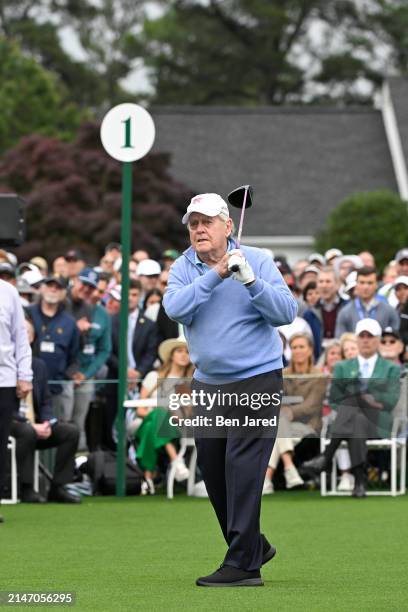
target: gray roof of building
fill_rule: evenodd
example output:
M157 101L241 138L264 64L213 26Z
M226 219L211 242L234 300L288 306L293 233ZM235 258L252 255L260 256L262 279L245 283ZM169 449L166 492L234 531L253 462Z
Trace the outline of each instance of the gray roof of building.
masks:
M396 116L399 131L402 143L403 153L404 151L405 162L408 168L408 79L400 78L392 78L388 80L390 88L392 100Z
M171 153L171 174L196 192L217 192L225 197L230 190L242 184L251 183L255 191L254 207L246 215L244 235L252 236L313 235L322 226L329 212L343 199L354 192L387 188L397 192L397 186L380 111L368 108L282 107L243 108L239 107L181 107L157 107L152 109L157 134L154 150Z

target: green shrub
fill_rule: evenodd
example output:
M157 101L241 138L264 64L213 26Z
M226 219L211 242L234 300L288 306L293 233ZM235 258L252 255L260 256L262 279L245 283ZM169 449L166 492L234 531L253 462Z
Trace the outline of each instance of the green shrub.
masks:
M320 253L331 247L339 248L346 254L356 254L364 250L368 250L374 254L379 271L393 258L397 250L408 245L408 214L407 209L408 203L404 201L396 194L390 191L379 191L355 193L339 204L330 214L327 220L326 227L319 232L315 239L315 247Z

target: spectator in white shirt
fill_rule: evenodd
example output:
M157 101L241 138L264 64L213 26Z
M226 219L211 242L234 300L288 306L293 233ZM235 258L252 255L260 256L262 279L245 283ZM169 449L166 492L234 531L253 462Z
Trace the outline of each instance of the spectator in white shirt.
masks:
M31 349L29 344L24 315L17 290L10 283L0 280L0 498L1 498L4 485L6 460L7 456L7 445L13 411L18 412L20 399L24 399L32 389ZM0 522L4 520L0 516Z

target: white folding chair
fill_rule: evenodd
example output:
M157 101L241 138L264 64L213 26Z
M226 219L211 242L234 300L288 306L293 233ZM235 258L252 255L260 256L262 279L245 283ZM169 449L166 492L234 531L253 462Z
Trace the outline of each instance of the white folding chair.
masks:
M180 449L176 458L184 458L186 452L189 447L192 448L191 454L188 467L189 469L189 476L187 482L187 494L191 496L195 482L195 473L197 457L197 453L193 437L183 436L180 439ZM153 408L157 407L157 399L152 398L141 400L142 399L127 400L123 403L125 408L135 408L140 407ZM167 476L167 495L168 499L173 499L174 495L174 486L176 466L171 463Z
M9 436L7 447L11 454L11 459L10 463L11 469L11 494L9 498L4 498L0 500L2 504L16 504L19 502L18 495L18 477L16 455L16 438ZM36 492L39 492L39 472L40 458L39 451L36 449L34 456L34 482L33 487Z
M194 438L188 437L180 437L180 449L177 458L184 458L186 452L189 447L192 448L191 454L188 466L189 472L189 476L187 482L187 495L192 495L193 490L195 483L195 474L197 458L197 452L194 440ZM167 480L167 499L173 499L174 495L174 486L176 467L173 463L169 469Z
M18 503L18 499L17 492L18 488L17 473L16 450L16 440L13 436L9 436L7 445L7 449L10 450L11 455L11 459L10 463L11 467L11 493L10 498L5 498L1 499L1 504L14 504Z
M39 476L40 458L40 454L38 450L36 450L34 456L34 482L33 487L36 492L39 492Z

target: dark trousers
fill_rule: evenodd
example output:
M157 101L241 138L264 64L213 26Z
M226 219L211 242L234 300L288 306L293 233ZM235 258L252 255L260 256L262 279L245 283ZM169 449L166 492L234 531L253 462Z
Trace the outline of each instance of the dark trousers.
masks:
M7 463L7 444L10 431L13 412L17 412L19 407L19 400L16 395L16 387L2 387L0 390L0 497L1 499L5 482Z
M325 451L326 462L330 462L334 455L342 440L346 440L348 445L350 456L352 469L364 465L367 459L367 439L378 437L377 426L378 410L374 409L361 409L357 403L352 405L341 405L335 420L331 428L332 441Z
M224 564L249 571L260 569L262 562L262 540L260 530L260 512L262 492L266 470L273 448L278 427L252 435L249 431L245 437L237 437L232 428L226 430L224 437L217 438L196 436L197 459L208 493L210 501L214 509L228 547ZM237 393L252 392L280 393L282 388L281 370L272 372L241 381L234 386ZM262 414L249 410L250 416L275 417L277 422L280 403L262 410ZM192 385L192 389L209 391L213 385L205 385L194 380ZM227 392L231 391L231 385L219 385L217 389Z
M72 481L74 473L75 461L75 453L78 446L79 434L79 430L76 425L69 423L56 423L52 429L52 433L48 439L39 439L34 429L30 423L22 422L12 420L11 433L16 439L16 445L17 467L19 480L22 485L33 486L34 450L41 450L49 448L57 447L56 458L53 479L54 485L61 485L66 484Z
M367 455L367 450L366 439L360 438L344 438L347 442L351 463L351 470L366 463ZM325 458L327 463L331 462L342 441L342 438L333 438L325 451Z
M106 386L106 400L103 406L103 414L102 437L102 445L104 449L116 450L116 444L112 436L113 427L117 415L118 399L118 385L115 383L111 383Z

